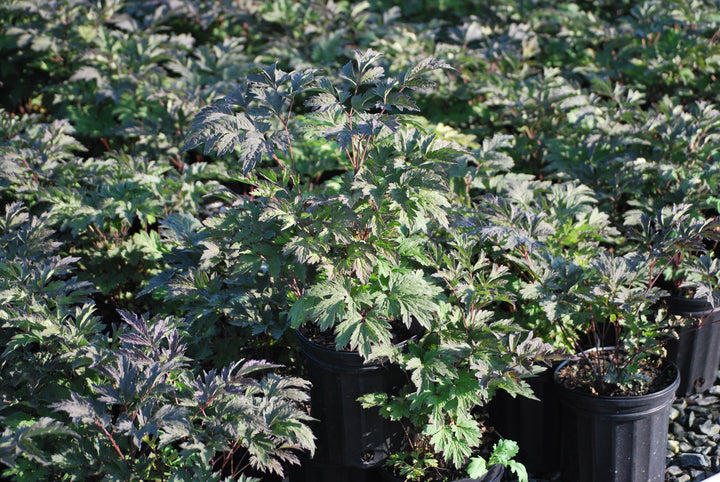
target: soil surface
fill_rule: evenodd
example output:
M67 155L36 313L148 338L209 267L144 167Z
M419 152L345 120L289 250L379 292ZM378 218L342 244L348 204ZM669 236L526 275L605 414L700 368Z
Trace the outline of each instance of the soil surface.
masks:
M625 354L617 354L613 351L601 351L589 350L586 357L580 357L565 364L558 372L559 381L565 388L595 395L608 396L633 396L644 395L657 392L671 385L676 376L676 369L662 359L644 358L633 363L626 359ZM613 383L613 380L621 380L623 383Z

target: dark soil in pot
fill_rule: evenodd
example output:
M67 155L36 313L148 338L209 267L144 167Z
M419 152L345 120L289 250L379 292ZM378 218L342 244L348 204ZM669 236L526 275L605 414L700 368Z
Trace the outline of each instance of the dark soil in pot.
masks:
M637 376L637 382L629 382L621 387L613 383L605 381L606 376L598 377L596 371L602 375L609 374L613 365L623 366L627 363L624 353L613 348L609 347L598 350L591 349L584 352L588 359L592 360L594 368L589 365L583 356L578 356L559 365L555 372L555 382L560 386L568 390L599 396L615 397L643 395L660 391L672 384L677 376L677 370L673 364L671 368L665 359L657 358L644 358L638 361L638 366L632 373Z

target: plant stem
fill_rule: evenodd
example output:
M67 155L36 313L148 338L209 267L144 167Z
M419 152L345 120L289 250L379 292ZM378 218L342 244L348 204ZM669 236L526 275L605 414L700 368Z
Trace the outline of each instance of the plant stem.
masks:
M126 459L124 455L121 450L112 436L107 430L100 422L99 420L95 419L94 418L94 423L102 430L109 439L116 451L122 459L122 460L126 462Z
M567 330L563 322L560 319L558 324L565 337L574 346L576 351L580 356L584 358L586 362L592 371L596 379L601 379L601 378L597 371L595 366L592 363L586 353L579 344L575 337L571 336Z

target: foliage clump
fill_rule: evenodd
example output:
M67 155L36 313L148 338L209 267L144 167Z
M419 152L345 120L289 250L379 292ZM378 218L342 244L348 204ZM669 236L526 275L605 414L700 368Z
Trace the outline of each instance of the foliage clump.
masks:
M19 202L8 206L0 223L0 268L3 274L0 289L0 342L4 348L0 361L2 407L0 411L0 459L6 467L5 474L19 480L61 477L88 479L101 476L123 481L136 477L158 480L218 480L222 475L237 477L251 469L259 472L282 474L287 464L297 464L299 452L314 450L314 438L307 424L311 419L301 407L307 400L308 382L298 378L264 373L279 366L265 361L238 360L219 370L200 371L193 367L181 335L184 323L171 317L150 319L121 311L119 325L104 326L89 298L92 286L73 277L75 258L55 255L61 246L47 227L48 216L31 217Z
M123 478L224 477L250 464L276 472L312 447L302 410L307 389L293 330L313 324L328 331L337 348L357 349L368 358L391 358L412 373L402 399L368 398L417 433L418 448L394 459L410 472L462 460L481 442L477 412L498 389L529 396L524 380L552 347L571 353L613 344L621 362L595 379L615 388L644 385L633 370L665 349L658 339L677 329L661 308L667 295L695 296L717 307L720 152L718 5L710 0L522 1L410 0L399 6L387 1L245 0L147 2L135 0L6 0L0 6L0 171L0 318L0 352L0 458L5 477L20 480L59 476L70 459L94 475L117 473ZM236 443L242 419L267 436L254 448ZM402 351L392 343L400 326L419 335ZM289 433L260 420L262 412L291 421ZM212 385L220 391L206 411L196 398Z

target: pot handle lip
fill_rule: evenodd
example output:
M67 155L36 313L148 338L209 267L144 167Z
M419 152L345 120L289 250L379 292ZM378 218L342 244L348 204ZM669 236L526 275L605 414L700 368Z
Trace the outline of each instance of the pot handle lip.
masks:
M700 298L688 297L677 295L671 295L661 298L661 302L670 313L677 315L707 316L713 313L720 312L720 300L716 299L714 305L706 298Z

